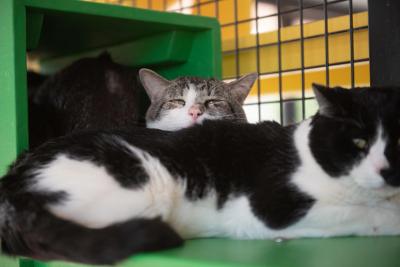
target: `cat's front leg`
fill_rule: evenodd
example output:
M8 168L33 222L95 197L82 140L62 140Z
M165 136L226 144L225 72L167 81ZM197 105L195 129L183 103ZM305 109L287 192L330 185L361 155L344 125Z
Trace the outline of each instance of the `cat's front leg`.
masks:
M313 208L299 223L292 227L293 237L319 237L342 236L354 235L363 236L390 235L400 235L400 208L391 204L389 205L374 206L350 205L330 205L316 204Z

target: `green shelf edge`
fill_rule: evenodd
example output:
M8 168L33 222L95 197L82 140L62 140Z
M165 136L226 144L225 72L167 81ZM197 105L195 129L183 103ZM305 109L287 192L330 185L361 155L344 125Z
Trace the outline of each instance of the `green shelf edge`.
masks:
M95 57L106 50L112 57L114 61L127 66L134 67L147 67L180 64L188 62L193 43L193 32L175 31L170 31L150 36L140 38L134 41L116 45L104 47L85 52L79 53L69 56L46 59L40 60L41 70L45 73L52 73L59 70L60 67L68 65L80 58L87 57ZM142 49L146 49L146 53L135 53L135 51L145 51ZM158 45L163 43L163 46Z
M316 238L287 240L279 243L271 240L240 240L218 239L200 239L187 241L183 247L164 251L139 254L116 266L119 267L234 267L350 267L400 267L400 237L338 237L336 238ZM59 262L45 263L37 262L37 266L21 265L21 267L81 267L94 266Z

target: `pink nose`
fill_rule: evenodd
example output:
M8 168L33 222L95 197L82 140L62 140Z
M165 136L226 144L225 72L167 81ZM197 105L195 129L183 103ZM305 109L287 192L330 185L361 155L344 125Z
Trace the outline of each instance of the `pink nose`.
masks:
M195 120L200 116L202 115L202 111L200 109L199 105L196 104L196 105L191 106L188 112L191 117L192 117L194 121Z

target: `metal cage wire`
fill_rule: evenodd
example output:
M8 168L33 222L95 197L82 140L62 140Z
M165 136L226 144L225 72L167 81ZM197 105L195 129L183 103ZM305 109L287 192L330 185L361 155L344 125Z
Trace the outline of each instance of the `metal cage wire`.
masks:
M223 79L228 81L253 71L258 73L259 77L244 105L247 116L251 122L269 119L279 121L284 124L290 124L306 118L315 112L316 106L310 84L315 82L333 86L345 86L349 87L369 85L370 80L369 76L368 23L367 18L368 0L160 0L92 0L98 2L104 2L165 11L216 17L221 23L223 54Z

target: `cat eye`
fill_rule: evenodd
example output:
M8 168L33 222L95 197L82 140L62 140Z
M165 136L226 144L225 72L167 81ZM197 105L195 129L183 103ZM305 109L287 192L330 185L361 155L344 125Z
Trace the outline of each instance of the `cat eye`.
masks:
M360 138L356 138L352 140L354 141L353 142L357 148L362 149L366 149L368 144L367 145L367 141L364 139Z
M181 99L174 99L170 100L165 103L165 107L170 109L175 108L181 107L185 106L185 101Z
M214 99L206 101L205 105L208 107L216 106L220 104L222 104L225 102L222 100L217 99Z

